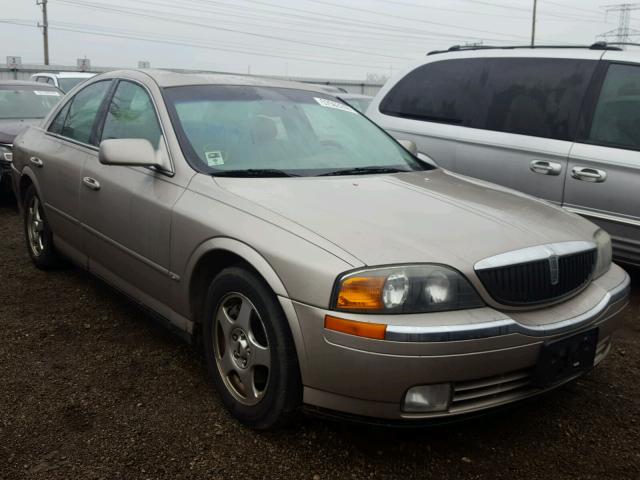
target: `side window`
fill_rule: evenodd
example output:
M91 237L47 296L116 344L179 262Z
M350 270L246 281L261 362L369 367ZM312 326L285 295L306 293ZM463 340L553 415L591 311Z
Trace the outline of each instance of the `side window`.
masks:
M603 84L595 111L588 140L592 143L607 146L636 149L640 148L640 67L631 65L611 64Z
M563 140L569 140L573 137L583 99L597 62L584 60L535 58L477 58L439 61L427 64L411 72L392 89L381 104L380 112L392 115L496 131Z
M90 85L78 92L71 101L68 113L61 132L62 135L86 144L90 144L92 130L100 107L107 91L112 81L101 81Z
M103 129L101 140L129 138L146 139L157 149L161 135L161 130L152 101L145 89L138 85L127 81L120 81L116 89L108 110Z
M478 71L484 63L484 59L466 59L462 60L452 60L438 61L424 65L412 71L394 86L381 103L380 111L385 114L428 121L475 127L480 127L481 108L485 93L479 80Z
M53 85L55 85L54 82L53 78L49 77L46 77L44 81L48 84Z
M70 108L71 102L67 102L67 103L58 113L55 118L51 123L48 130L49 132L57 134L62 134L64 123L66 119Z
M566 59L532 58L487 59L485 72L487 76L487 93L489 100L485 129L562 140L573 140L582 103L588 86L597 65L597 61Z
M47 83L48 78L47 77L39 76L34 80L39 83Z

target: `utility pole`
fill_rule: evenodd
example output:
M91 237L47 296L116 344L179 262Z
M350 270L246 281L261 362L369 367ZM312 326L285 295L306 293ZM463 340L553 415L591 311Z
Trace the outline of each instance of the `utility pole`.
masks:
M622 4L607 5L603 7L607 13L612 12L619 12L618 28L611 30L600 35L597 37L606 41L610 39L617 43L628 43L631 36L635 36L640 35L640 31L630 28L631 14L632 11L640 9L640 3L620 3Z
M42 28L43 36L44 60L44 65L49 65L49 55L48 32L48 23L47 6L48 0L36 0L36 5L42 5L42 15L43 22L38 25Z
M537 4L537 0L533 0L533 7L532 20L531 41L531 47L535 47L535 38L536 26Z

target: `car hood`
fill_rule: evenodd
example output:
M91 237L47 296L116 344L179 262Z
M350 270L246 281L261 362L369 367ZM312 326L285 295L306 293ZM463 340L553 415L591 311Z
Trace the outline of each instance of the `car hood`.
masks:
M360 260L364 265L377 265L418 262L444 263L468 272L477 261L492 255L535 245L574 240L591 240L597 228L589 222L560 208L529 196L482 181L438 169L430 171L383 175L327 177L250 179L219 177L215 179L222 188L253 203L256 207L254 214L260 215L260 208L266 209L321 237Z
M0 119L0 143L10 144L14 142L15 137L30 126L38 123L43 119Z

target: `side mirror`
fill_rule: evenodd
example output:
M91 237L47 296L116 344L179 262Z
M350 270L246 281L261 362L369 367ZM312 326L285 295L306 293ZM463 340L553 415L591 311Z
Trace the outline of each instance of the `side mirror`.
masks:
M418 155L418 151L416 143L410 140L405 140L403 139L398 141L399 144L413 155L416 156Z
M131 139L110 139L102 141L99 148L99 162L106 165L134 166L165 168L161 152L155 150L150 142L145 139Z
M435 167L438 167L437 163L429 156L423 153L419 152L417 156L418 158L424 162L429 164Z

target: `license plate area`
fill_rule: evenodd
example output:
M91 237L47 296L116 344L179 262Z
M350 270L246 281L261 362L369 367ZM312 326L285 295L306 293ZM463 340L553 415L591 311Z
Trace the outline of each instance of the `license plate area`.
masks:
M593 367L598 337L598 328L566 338L547 343L542 347L533 377L533 385L540 387L550 386L589 370Z

